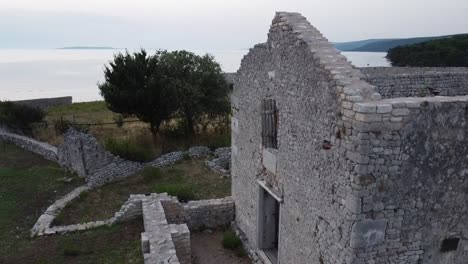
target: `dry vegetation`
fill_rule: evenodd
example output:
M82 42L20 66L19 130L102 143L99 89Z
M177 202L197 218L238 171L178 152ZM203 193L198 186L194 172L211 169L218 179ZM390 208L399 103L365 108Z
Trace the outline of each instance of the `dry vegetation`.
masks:
M228 122L220 120L213 121L208 119L203 121L198 127L198 134L193 138L188 139L181 130L177 128L177 124L180 120L175 119L162 127L162 143L156 147L153 143L153 137L148 128L147 124L140 121L133 117L125 118L107 109L104 101L98 101L94 102L78 103L66 106L55 107L48 110L45 120L48 125L38 124L34 130L34 136L38 139L42 141L48 142L53 145L59 145L63 140L61 134L54 127L54 123L63 120L74 123L81 124L91 124L114 123L121 118L125 122L121 128L115 124L93 125L84 127L91 133L103 144L109 138L128 141L136 145L147 149L155 157L167 152L186 149L191 146L204 145L213 148L228 146L230 145L230 132Z

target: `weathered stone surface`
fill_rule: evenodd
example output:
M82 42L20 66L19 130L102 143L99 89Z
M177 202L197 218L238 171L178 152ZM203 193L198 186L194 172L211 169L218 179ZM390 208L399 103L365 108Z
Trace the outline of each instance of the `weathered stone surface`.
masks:
M353 226L351 236L351 241L350 243L352 248L358 248L362 247L365 248L378 245L385 241L385 237L387 222L386 220L371 220L367 219L362 221L356 222Z
M468 223L468 182L464 166L468 161L468 68L442 69L409 69L405 68L359 69L352 67L327 40L299 14L279 12L273 20L266 43L255 46L243 59L234 84L233 97L237 98L237 105L232 110L237 129L232 131L232 174L232 192L236 205L236 223L250 252L258 251L258 181L265 182L284 199L280 207L279 239L279 263L364 263L435 264L444 263L465 264L468 254L468 239L464 237ZM276 171L267 170L263 160L261 102L265 99L275 99L278 112ZM452 252L441 253L441 241L447 238L459 238L458 246Z

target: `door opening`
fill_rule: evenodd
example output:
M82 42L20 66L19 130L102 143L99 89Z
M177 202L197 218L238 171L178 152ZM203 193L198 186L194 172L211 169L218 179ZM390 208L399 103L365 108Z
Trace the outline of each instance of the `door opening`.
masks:
M258 222L259 238L259 249L261 249L269 259L272 264L277 264L278 262L279 231L280 215L280 204L278 200L265 189L261 185L259 189L260 193L259 216Z

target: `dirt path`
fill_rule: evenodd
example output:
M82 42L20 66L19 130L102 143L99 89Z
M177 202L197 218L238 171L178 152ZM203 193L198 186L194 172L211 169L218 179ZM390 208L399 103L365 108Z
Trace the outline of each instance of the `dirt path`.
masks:
M214 231L211 233L206 232L194 233L191 234L191 239L192 255L194 259L193 264L252 264L251 260L247 257L240 257L236 256L233 252L222 247L222 239L223 233L220 231Z

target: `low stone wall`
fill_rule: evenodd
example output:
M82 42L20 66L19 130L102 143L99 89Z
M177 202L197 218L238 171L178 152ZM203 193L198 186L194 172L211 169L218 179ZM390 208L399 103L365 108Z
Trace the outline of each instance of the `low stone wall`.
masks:
M55 234L59 232L58 230L51 229L51 225L55 218L66 205L74 199L80 196L80 194L89 190L89 187L85 186L81 186L74 189L74 190L63 197L56 201L50 206L46 210L38 219L33 227L30 232L32 237L46 235ZM63 232L69 231L64 229L59 231Z
M173 224L172 229L167 222L164 209L157 194L153 194L142 199L142 208L145 231L142 235L142 247L145 264L174 263L188 264L191 263L191 256L187 261L185 254L178 253L173 238L173 234L179 243L178 246L183 249L184 245L184 239L187 239L187 233L190 241L190 235L187 227L177 227Z
M48 160L56 162L58 161L57 148L46 143L38 141L28 137L8 132L7 130L0 128L0 141L2 141L10 143L37 154L43 157Z
M181 264L182 263L191 263L192 255L191 249L190 230L186 224L169 224L169 228L173 242L175 246L177 256Z
M121 208L112 218L80 224L61 226L51 226L55 218L66 205L82 193L90 190L89 186L81 186L57 201L44 212L31 230L31 237L39 236L70 233L126 221L143 216L145 231L141 236L142 248L145 264L154 263L170 263L191 264L190 230L198 230L206 228L215 228L230 225L234 218L235 209L234 202L231 197L220 199L193 201L183 204L178 201L176 197L169 196L165 193L159 194L143 194L131 195Z
M145 163L136 162L125 160L105 150L92 135L83 133L70 129L64 136L64 143L58 149L59 163L72 171L77 172L80 176L85 178L89 186L94 188L105 184L123 179L144 169L145 166L156 167L162 167L169 166L183 159L188 155L195 158L212 155L210 148L200 146L191 148L187 151L178 151L166 154L152 161Z
M67 97L47 98L33 99L29 100L25 100L13 101L15 103L32 107L43 109L47 109L51 107L66 105L68 105L72 104L72 97L70 96L65 96Z
M174 223L178 224L186 222L190 230L201 230L205 228L215 228L223 226L229 226L234 219L235 213L235 207L234 202L231 197L228 197L220 199L205 200L195 201L191 201L185 204L180 203L174 196L171 199L161 200L169 223Z
M380 93L383 98L414 97L443 96L468 95L468 68L429 68L407 67L379 67L371 68L361 68L360 70L364 75L364 79L371 84L376 86L376 91Z
M92 135L79 132L71 128L64 136L64 143L57 148L46 143L35 140L27 137L12 133L0 127L0 141L6 141L38 154L49 160L57 162L63 167L77 173L80 177L85 178L89 187L94 188L98 187L110 182L118 181L134 174L142 170L147 166L154 167L163 167L172 165L188 156L195 158L214 155L209 148L201 146L191 148L187 151L178 151L166 154L152 161L145 163L135 162L123 159L105 150ZM230 157L230 148L222 148L215 151L216 158L213 161L206 164L214 170L223 175L229 175L226 165L229 170Z

